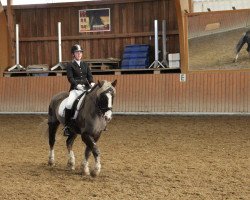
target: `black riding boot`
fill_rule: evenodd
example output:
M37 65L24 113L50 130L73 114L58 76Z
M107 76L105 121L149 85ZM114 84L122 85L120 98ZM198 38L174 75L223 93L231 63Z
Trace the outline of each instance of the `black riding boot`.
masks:
M69 136L71 133L70 127L71 125L71 116L72 112L71 109L69 109L65 108L65 123L64 132L64 136Z

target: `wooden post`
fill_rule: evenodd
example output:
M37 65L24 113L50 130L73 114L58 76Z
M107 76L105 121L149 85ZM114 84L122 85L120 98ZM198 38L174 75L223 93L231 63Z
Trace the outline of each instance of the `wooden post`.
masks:
M9 58L8 57L9 62L9 66L13 66L15 63L15 34L13 15L12 6L13 0L7 0L7 13L8 27L9 39L10 43L8 52Z
M187 20L187 16L181 6L181 0L176 0L175 3L176 10L178 23L179 35L180 52L181 62L181 72L183 73L187 73L188 71L188 41Z
M193 0L189 0L189 13L193 12Z
M0 50L1 48L0 55L0 77L4 76L3 75L4 70L8 67L8 44L9 46L8 39L8 35L7 20L6 15L0 0L0 31Z

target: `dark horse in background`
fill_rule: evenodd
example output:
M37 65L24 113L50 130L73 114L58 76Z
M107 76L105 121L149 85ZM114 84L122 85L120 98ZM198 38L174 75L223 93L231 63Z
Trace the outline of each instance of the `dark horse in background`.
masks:
M238 42L235 48L236 58L235 56L235 61L236 63L239 55L239 53L245 43L247 43L248 47L247 46L247 50L249 54L250 57L250 30L246 31L248 32L245 32Z
M100 153L98 147L96 143L100 137L102 131L106 129L107 123L112 119L112 113L113 99L116 92L115 87L117 82L116 80L113 82L103 81L99 82L87 93L82 102L78 102L81 104L78 110L78 114L75 120L74 127L74 133L67 137L66 143L69 155L68 166L71 170L75 170L75 157L72 148L74 141L77 137L77 133L81 135L82 140L86 145L83 163L82 161L83 174L90 175L94 176L99 175L101 168L100 157ZM49 139L50 152L48 164L53 166L55 162L54 150L55 138L56 132L60 123L64 125L64 117L59 115L59 107L61 103L64 99L68 97L68 92L62 92L52 97L49 107L48 125ZM91 173L90 173L88 164L88 160L92 151L95 161L95 166Z

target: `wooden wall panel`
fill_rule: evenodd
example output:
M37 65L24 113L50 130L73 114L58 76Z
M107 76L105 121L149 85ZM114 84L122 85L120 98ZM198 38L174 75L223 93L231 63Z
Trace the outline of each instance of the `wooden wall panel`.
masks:
M188 74L186 82L179 82L179 74L161 74L155 75L151 74L139 75L94 75L95 81L100 80L107 80L112 81L118 79L117 90L117 94L115 98L114 112L152 112L156 113L167 112L179 112L226 113L250 113L250 72L226 72L224 73L202 73ZM47 112L47 108L50 100L53 95L61 91L67 91L69 88L69 84L65 76L60 77L0 77L0 112Z
M154 20L159 19L159 33L161 36L161 20L167 19L167 52L172 53L179 52L179 39L177 21L175 9L174 0L143 0L115 1L105 0L101 2L85 2L77 3L19 6L14 6L15 22L19 24L20 30L20 64L26 67L31 64L47 64L53 67L58 61L57 36L57 22L61 21L62 27L62 57L64 61L71 60L70 47L76 43L80 43L85 48L84 58L107 58L111 57L122 58L123 51L125 46L131 44L149 44L154 50ZM79 33L78 20L78 11L82 9L91 9L95 8L111 8L111 32L89 33Z

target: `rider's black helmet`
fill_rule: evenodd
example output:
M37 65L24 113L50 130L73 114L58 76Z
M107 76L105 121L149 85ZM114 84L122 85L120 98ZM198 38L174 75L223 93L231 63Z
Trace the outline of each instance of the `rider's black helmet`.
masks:
M76 45L73 45L71 49L71 53L73 54L78 51L83 52L83 50L79 44L74 44Z

